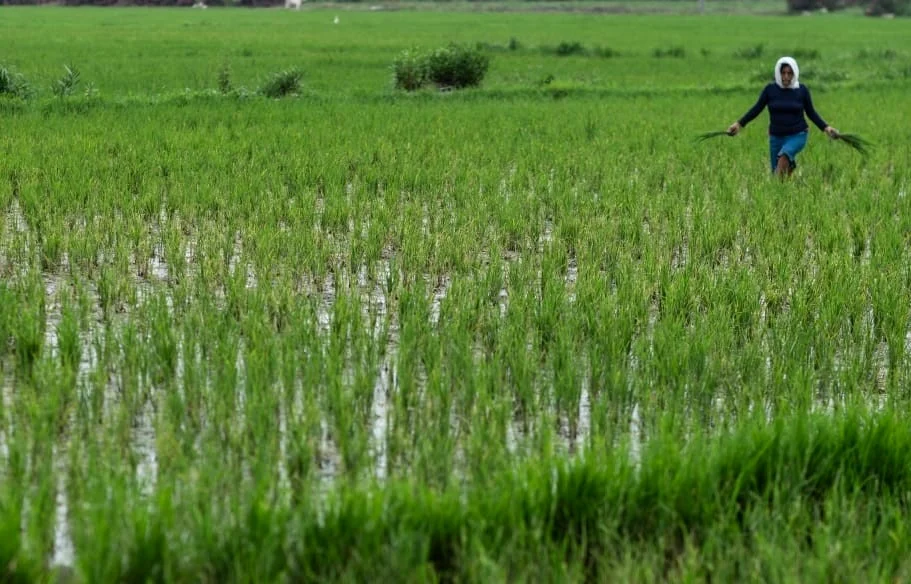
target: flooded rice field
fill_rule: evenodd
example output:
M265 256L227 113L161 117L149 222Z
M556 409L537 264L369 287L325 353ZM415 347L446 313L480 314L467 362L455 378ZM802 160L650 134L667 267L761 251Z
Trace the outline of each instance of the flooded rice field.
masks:
M754 298L754 379L720 378L709 388L692 372L712 368L716 354L682 354L674 372L661 371L662 298L654 293L641 297L641 320L631 321L619 348L564 339L542 340L559 322L536 328L550 295L556 294L563 317L580 306L577 288L585 270L570 249L558 273L516 251L502 252L494 262L485 248L477 259L477 274L411 274L390 247L371 265L329 267L324 273L281 279L286 307L262 306L261 321L245 327L244 297L260 299L276 290L245 256L243 234L235 233L220 282L206 281L198 233L184 228L180 272L172 269L162 237L170 221L164 210L150 230L144 266L132 251L118 297L104 301L103 281L72 266L65 252L52 270L29 259L42 255L38 240L14 201L6 213L0 259L8 290L39 286L18 309L36 318L37 350L24 362L15 317L3 366L0 444L8 465L11 440L21 444L49 436L53 477L53 565L74 565L69 482L80 476L70 466L90 464L79 441L96 442L111 465L127 471L137 497L151 499L176 447L192 481L215 454L238 470L238 480L255 482L265 463L275 495L289 501L304 480L323 492L353 481L381 484L390 477L420 473L429 481L462 481L479 473L478 455L519 461L549 452L580 456L592 445L625 450L636 465L652 431L676 415L680 434L722 432L739 418L775 416L781 396L765 393L777 381L790 385L779 363L789 357L776 344L765 292ZM885 406L892 375L886 341L873 342L875 310L869 305L860 313L862 334L871 338L865 356L851 355L849 342L835 350L808 382L807 411L834 411L859 402L877 410ZM48 435L20 416L33 391L57 391L50 409L56 428ZM838 378L861 364L869 392L839 390ZM684 274L690 257L687 240L672 253L668 274ZM552 222L544 222L533 253L542 258L554 243ZM616 317L619 307L609 299L622 283L605 278L604 301ZM791 290L780 300L779 314L788 315L797 300ZM533 278L523 290L510 277L519 268ZM911 334L906 332L900 358L907 359ZM870 262L868 240L858 262ZM470 292L491 285L485 299ZM27 451L24 468L38 464ZM729 260L722 259L720 270L730 270Z
M851 581L907 581L911 433L905 420L911 382L911 224L903 117L910 54L899 20L880 25L843 15L852 30L836 39L814 19L782 19L780 39L744 18L737 29L765 40L746 46L710 23L695 23L685 47L666 47L666 24L613 17L593 29L554 14L491 24L497 14L472 15L460 34L494 58L489 84L471 91L407 92L389 87L390 66L401 54L395 38L441 43L440 11L352 11L326 32L319 11L190 11L47 13L46 21L16 9L4 38L36 90L30 97L0 97L5 133L0 145L0 483L0 563L16 581L134 582L349 581L482 582L827 581L836 573ZM827 118L883 144L865 160L836 141L813 137L789 183L767 176L767 138L761 130L695 145L690 140L754 98L760 63L779 49L806 62L805 77ZM91 62L75 63L99 90L46 96L62 43L30 44L65 25ZM307 65L298 93L275 100L248 88L294 53ZM138 64L125 68L123 46Z

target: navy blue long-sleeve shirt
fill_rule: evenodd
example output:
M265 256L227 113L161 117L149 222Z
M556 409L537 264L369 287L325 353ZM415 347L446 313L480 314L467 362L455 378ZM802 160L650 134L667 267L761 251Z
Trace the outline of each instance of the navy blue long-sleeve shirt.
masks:
M803 83L796 89L784 89L773 83L769 83L763 90L754 106L739 120L739 124L744 127L761 113L764 108L768 107L770 120L769 131L770 135L783 136L795 134L807 130L809 126L804 118L804 111L820 130L824 130L827 125L814 108L809 90Z

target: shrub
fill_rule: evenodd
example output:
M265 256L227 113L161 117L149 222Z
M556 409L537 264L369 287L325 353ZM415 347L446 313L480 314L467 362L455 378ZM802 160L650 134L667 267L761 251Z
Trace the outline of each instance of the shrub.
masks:
M877 16L885 14L889 14L902 15L911 14L911 0L871 0L867 5L866 14L872 16Z
M274 98L278 98L295 94L299 91L302 74L298 69L291 69L274 74L263 86L260 90L261 94L267 97Z
M426 58L414 49L404 51L393 63L394 82L397 89L403 89L407 91L414 91L421 88L428 80L428 72Z
M444 48L437 49L428 54L426 58L426 63L428 79L441 87L460 88L478 86L486 74L489 67L489 57L477 49L455 44L451 44Z
M31 95L31 88L22 75L14 73L5 66L0 66L0 96L17 97L25 99Z
M52 88L54 94L60 98L71 95L80 82L80 73L75 67L70 65L71 66L64 66L66 73L56 82Z
M410 91L417 90L429 82L434 82L440 89L450 89L476 86L480 84L489 67L489 57L478 47L471 47L454 44L425 53L421 53L414 49L403 52L393 63L395 88Z
M685 48L677 46L679 47L671 47L666 49L662 49L658 48L653 51L653 57L658 58L672 57L673 58L681 58L685 57Z
M559 56L582 55L587 52L581 42L575 41L570 42L564 41L556 46L555 53Z
M221 93L224 94L230 93L232 88L230 67L226 64L218 71L218 88Z
M808 12L825 9L827 11L834 11L843 9L858 4L858 0L786 0L788 9L791 13Z

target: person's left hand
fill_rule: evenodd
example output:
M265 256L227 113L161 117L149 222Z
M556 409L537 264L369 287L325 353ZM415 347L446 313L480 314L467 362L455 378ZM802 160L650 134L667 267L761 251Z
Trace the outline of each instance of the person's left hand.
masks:
M833 139L837 139L839 135L839 134L838 130L831 126L825 126L827 127L823 130L829 137Z

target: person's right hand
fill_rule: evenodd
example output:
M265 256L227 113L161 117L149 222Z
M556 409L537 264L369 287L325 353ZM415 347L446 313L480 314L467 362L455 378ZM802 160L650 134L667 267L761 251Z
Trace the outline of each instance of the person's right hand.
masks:
M735 122L727 129L727 133L732 136L733 136L737 135L742 128L742 126L737 122Z

